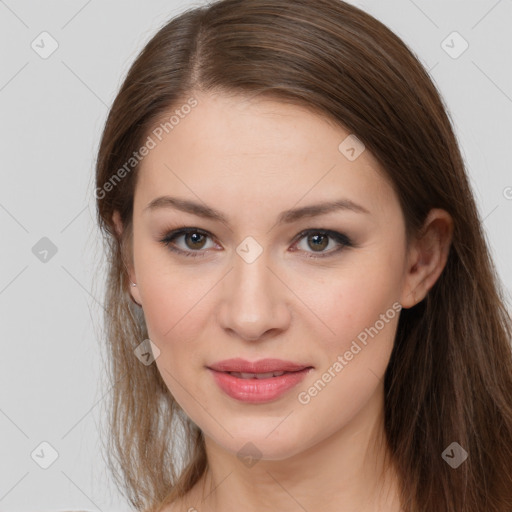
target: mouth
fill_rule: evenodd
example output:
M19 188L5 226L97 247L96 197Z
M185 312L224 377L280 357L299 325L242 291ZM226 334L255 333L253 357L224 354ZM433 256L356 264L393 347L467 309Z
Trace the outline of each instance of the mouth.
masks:
M238 401L252 404L270 402L276 400L301 382L314 367L309 366L293 364L295 368L286 370L282 369L260 372L254 371L250 372L246 371L235 371L231 369L218 369L221 365L218 364L207 367L219 389L232 398ZM268 359L263 365L269 365ZM278 362L283 366L282 361Z

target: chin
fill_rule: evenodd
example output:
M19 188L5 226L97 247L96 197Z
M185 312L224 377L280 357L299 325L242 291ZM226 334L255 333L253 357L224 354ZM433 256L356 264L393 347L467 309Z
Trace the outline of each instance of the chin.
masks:
M241 459L248 457L265 460L285 460L304 450L304 434L295 428L293 424L285 425L288 420L277 419L268 416L260 421L256 420L246 420L237 426L228 422L223 423L229 435L222 428L221 437L205 435L213 438L214 442L219 445L225 450L232 453Z

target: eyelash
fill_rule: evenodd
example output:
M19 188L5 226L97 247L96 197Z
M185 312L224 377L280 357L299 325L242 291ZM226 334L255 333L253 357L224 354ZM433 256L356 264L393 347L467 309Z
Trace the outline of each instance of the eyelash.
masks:
M172 245L173 241L183 235L194 233L209 237L209 233L200 229L191 227L189 228L179 228L168 232L164 232L165 236L158 241L170 250L184 256L196 258L199 257L205 257L204 251L186 251L179 249ZM319 253L319 255L306 255L307 258L317 259L329 257L340 252L342 250L347 247L353 247L354 245L350 239L345 235L332 230L318 229L307 229L298 234L295 239L297 244L302 238L312 233L315 234L326 235L342 245L338 248L325 253Z

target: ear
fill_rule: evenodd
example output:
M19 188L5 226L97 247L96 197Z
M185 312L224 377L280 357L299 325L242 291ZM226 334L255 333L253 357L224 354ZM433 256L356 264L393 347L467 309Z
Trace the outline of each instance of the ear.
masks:
M449 213L441 209L432 209L429 213L420 232L411 243L408 254L405 279L400 302L403 308L411 308L426 297L428 292L433 286L443 271L447 261L453 234L453 220Z
M133 267L125 262L125 266L130 283L129 284L129 291L131 298L136 304L140 306L141 304L140 292L137 286L132 286L131 283L137 283ZM112 217L112 219L117 236L120 238L124 229L120 215L119 210L114 210Z

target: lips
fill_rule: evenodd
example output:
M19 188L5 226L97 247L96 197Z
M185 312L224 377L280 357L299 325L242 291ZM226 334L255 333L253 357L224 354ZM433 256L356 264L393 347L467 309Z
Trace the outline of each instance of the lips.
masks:
M223 392L232 398L242 402L257 404L276 400L301 382L313 368L312 366L279 359L264 359L252 362L239 358L220 361L207 367L211 374L214 381Z

